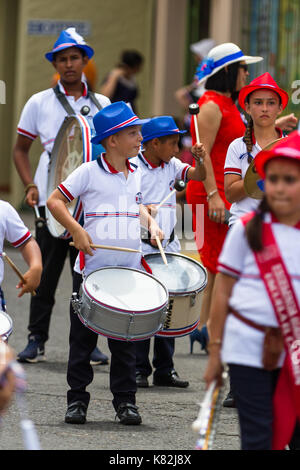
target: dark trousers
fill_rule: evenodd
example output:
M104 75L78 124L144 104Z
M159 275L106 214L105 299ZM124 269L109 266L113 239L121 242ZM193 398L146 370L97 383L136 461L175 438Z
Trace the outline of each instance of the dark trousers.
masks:
M174 368L173 359L175 344L175 338L154 337L154 349L153 360L154 376L159 376L168 374ZM150 339L142 341L136 341L136 368L138 372L145 376L150 376L152 372L152 368L149 359L150 343Z
M36 291L36 296L31 296L29 324L28 327L31 335L39 335L44 343L48 338L51 314L55 301L55 293L60 276L62 272L67 255L69 255L71 273L73 268L78 252L75 248L69 246L69 240L65 240L53 237L50 233L46 225L41 228L36 227L36 239L42 254L43 270L40 284ZM41 217L45 217L45 207L39 207Z
M69 342L70 346L67 379L70 389L67 395L68 404L78 400L82 401L88 405L90 398L90 394L86 391L86 387L93 381L93 369L90 363L90 354L96 346L98 335L83 325L73 310L72 306L70 306L70 318L71 324ZM135 342L108 339L108 344L111 354L110 377L110 389L113 395L113 405L116 411L120 403L126 402L135 404L136 384L136 359ZM83 277L74 271L73 280L73 292L79 292L80 285Z
M272 404L273 397L280 370L268 371L258 368L232 364L229 364L230 381L238 412L241 435L241 450L271 450L272 446L272 423L273 419ZM297 423L290 445L290 449L300 449L300 425Z

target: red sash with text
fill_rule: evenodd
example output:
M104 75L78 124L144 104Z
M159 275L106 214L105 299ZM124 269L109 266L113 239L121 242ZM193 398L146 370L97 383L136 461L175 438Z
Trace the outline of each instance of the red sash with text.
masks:
M283 260L276 240L273 233L271 223L263 223L263 230L262 234L263 250L259 252L253 252L263 281L265 286L282 332L286 354L285 361L281 370L273 398L273 436L272 449L277 450L284 449L291 439L295 426L297 418L300 419L300 310L298 301L292 284L291 279ZM245 225L254 213L246 215L243 221Z

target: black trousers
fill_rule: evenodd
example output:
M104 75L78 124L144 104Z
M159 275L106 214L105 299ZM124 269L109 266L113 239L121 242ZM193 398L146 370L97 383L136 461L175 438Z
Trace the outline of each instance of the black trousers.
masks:
M67 394L68 404L78 400L82 401L88 406L91 395L86 391L86 387L93 381L93 369L90 363L90 354L96 346L98 335L83 325L73 310L72 306L70 306L70 318L71 324L69 341L70 347L67 376L67 380L70 387ZM135 342L108 339L108 344L111 354L110 377L110 389L113 395L113 405L116 411L120 403L125 402L135 404L136 384L136 357ZM73 291L78 293L83 277L74 271L73 280Z
M31 296L29 323L28 328L31 335L39 335L43 342L47 341L49 332L50 321L53 307L55 303L55 293L60 276L62 272L67 255L69 255L71 273L73 268L78 252L75 248L69 246L69 240L65 240L53 237L50 233L46 225L41 228L36 227L36 239L42 254L43 270L40 284L36 291L36 296ZM41 217L45 217L45 207L39 207Z
M175 338L154 337L154 349L153 360L154 376L160 376L165 375L172 371L174 367L173 359L175 344ZM147 377L151 375L152 369L149 358L150 344L150 338L143 341L136 341L136 368L138 372Z
M259 368L243 366L241 365L229 364L230 381L238 412L241 435L241 450L271 450L272 446L272 423L273 419L272 402L274 392L279 375L280 369L269 371ZM300 449L300 425L297 423L292 439L289 445L291 449Z

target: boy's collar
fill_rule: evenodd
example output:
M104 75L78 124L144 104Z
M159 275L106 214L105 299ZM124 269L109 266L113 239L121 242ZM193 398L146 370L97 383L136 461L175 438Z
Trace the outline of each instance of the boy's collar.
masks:
M165 162L161 161L160 165L156 165L146 158L146 157L142 151L138 154L139 159L150 169L154 169L160 167L164 168Z
M59 88L60 91L67 96L69 96L69 94L63 85L60 80L58 80L58 84ZM82 95L83 97L87 97L88 93L88 88L86 83L84 82L86 81L82 81L82 83L84 87Z
M108 173L115 174L122 173L117 170L109 163L105 157L105 153L103 153L97 158L97 162L100 167ZM126 162L127 167L130 172L133 173L137 168L137 166L129 161L129 159L127 159Z

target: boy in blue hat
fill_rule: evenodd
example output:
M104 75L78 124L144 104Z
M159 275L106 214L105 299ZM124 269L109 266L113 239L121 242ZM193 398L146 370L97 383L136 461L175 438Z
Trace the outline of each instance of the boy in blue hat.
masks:
M16 167L25 188L25 201L31 207L38 206L41 217L45 219L45 210L47 186L49 157L52 151L56 136L68 112L65 108L67 104L71 109L73 114L79 114L84 107L90 110L90 116L94 116L101 108L110 104L110 100L105 96L98 94L91 94L82 78L83 69L94 54L93 50L76 31L74 27L62 31L51 51L44 55L60 75L60 79L55 89L50 88L35 94L27 101L21 115L17 130L18 136L14 147L13 154ZM36 295L31 298L28 343L24 350L18 354L18 361L34 363L45 359L45 343L48 339L50 322L53 307L55 300L55 291L68 253L72 270L77 254L77 250L69 245L69 240L52 237L45 223L44 227L36 227L36 238L41 250L43 259L43 272L41 282ZM33 180L30 161L30 151L32 143L38 136L44 148ZM108 364L108 357L97 348L92 353L91 360L93 364Z
M153 118L142 126L143 145L144 149L133 162L139 163L142 173L143 203L151 210L155 210L155 205L161 203L174 187L175 180L182 180L186 181L190 179L201 181L206 178L206 171L203 163L206 153L203 144L195 144L192 149L196 162L195 168L183 163L175 156L179 151L179 135L185 132L179 130L172 116L160 116ZM169 338L154 336L154 349L153 366L155 370L153 376L154 385L186 388L189 383L180 379L174 369L173 359L175 343L175 338ZM163 245L166 251L176 253L180 252L180 242L174 232L176 221L176 194L172 195L161 208L157 215L158 223L164 232L165 238ZM137 387L149 387L148 376L153 372L149 359L150 339L136 343L137 363ZM144 254L158 252L157 247L143 239L142 248Z
M85 255L83 260L79 255L74 266L73 292L78 292L84 276L102 267L111 266L121 266L142 270L145 265L141 253L116 252L111 250L91 250L90 243L120 246L141 250L140 227L140 215L146 222L153 240L157 234L163 240L163 234L155 221L141 202L141 177L139 168L128 160L138 154L141 142L140 125L146 122L140 120L124 102L116 102L100 111L94 118L95 135L91 141L96 144L101 143L106 150L97 160L83 164L72 173L52 194L48 200L47 205L53 215L72 235L75 245ZM97 341L97 335L83 325L71 307L70 351L67 377L70 388L68 392L68 409L64 420L69 423L84 423L90 396L86 389L93 377L93 370L89 363L89 356ZM111 354L110 387L113 397L113 404L121 424L141 424L141 418L135 405L136 383L136 364L135 341L120 341L108 338L108 343ZM83 228L70 215L65 204L80 196L83 205L85 217ZM106 230L110 223L115 227L114 234Z

